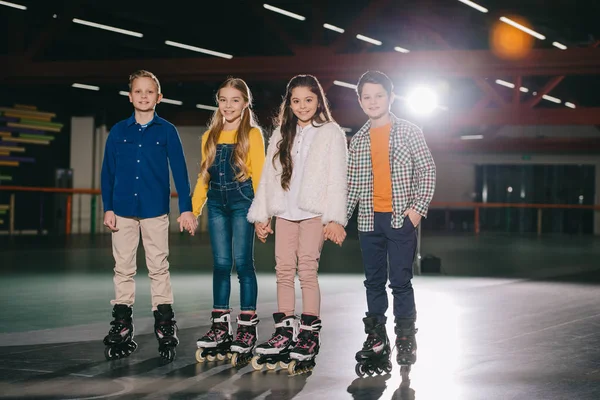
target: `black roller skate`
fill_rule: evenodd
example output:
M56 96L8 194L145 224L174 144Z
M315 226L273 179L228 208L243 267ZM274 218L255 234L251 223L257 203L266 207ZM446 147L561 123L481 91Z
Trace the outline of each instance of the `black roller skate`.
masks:
M257 330L256 325L260 322L256 314L242 313L237 317L237 325L238 325L235 339L231 344L231 351L232 353L231 364L235 367L241 368L249 363L253 356L252 352L256 346L257 338Z
M396 324L395 328L396 338L395 346L397 350L397 362L401 369L402 382L405 384L410 384L409 374L411 370L411 366L416 363L417 357L417 344L415 336L417 332L414 319L402 319L396 318Z
M113 307L112 315L114 320L110 322L111 328L108 334L103 341L105 348L104 355L107 360L114 360L127 357L137 349L137 343L133 341L134 333L134 326L132 320L132 307L118 304Z
M159 344L158 350L161 358L166 362L171 362L174 360L176 353L175 348L179 343L177 335L177 327L176 322L174 319L173 321L174 313L170 304L162 304L157 306L157 310L154 311L154 316L155 320L154 331Z
M365 317L363 320L365 327L365 332L368 336L363 345L363 349L357 352L355 358L357 362L355 369L356 374L361 378L366 374L370 376L374 374L390 373L392 370L392 365L390 359L390 348L389 339L386 331L385 324L378 322L376 317Z
M289 375L294 375L308 372L312 370L316 364L315 360L320 348L320 340L321 320L316 316L302 314L301 319L300 332L298 335L298 341L290 353L291 361L288 366L288 371Z
M233 339L232 334L232 329L230 320L231 316L229 311L212 311L211 316L212 326L204 336L197 340L196 360L199 362L210 361L217 359L221 361L227 358L231 358L231 352L230 347Z
M275 370L278 364L283 369L287 369L291 361L290 354L297 341L298 331L298 322L295 316L287 316L283 313L273 313L275 331L270 339L266 342L257 346L254 353L258 354L252 358L252 367L259 372L263 367L266 364L268 370Z

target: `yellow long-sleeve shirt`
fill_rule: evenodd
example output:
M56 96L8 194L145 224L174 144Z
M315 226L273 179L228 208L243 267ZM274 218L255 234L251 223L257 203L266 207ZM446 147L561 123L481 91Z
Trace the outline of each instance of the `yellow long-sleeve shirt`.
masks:
M249 152L245 163L248 171L248 177L252 179L253 188L256 193L260 180L261 174L265 159L265 149L264 140L260 130L256 128L252 128L249 133ZM205 181L199 173L192 199L192 207L194 215L197 217L201 214L207 199L208 185L208 181ZM217 144L235 144L237 141L237 130L221 131ZM205 145L208 138L208 131L202 136L201 153L202 160L205 160Z

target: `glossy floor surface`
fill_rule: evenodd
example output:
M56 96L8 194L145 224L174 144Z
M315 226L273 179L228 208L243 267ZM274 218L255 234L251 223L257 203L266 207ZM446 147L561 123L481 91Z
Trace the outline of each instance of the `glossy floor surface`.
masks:
M110 362L104 360L102 339L109 329L112 289L110 242L108 236L61 238L0 238L2 277L0 284L0 398L73 399L123 398L128 399L428 399L460 400L483 399L600 399L600 240L589 237L567 237L547 238L496 236L424 236L423 253L441 256L444 274L418 276L413 280L418 310L418 361L411 373L410 388L402 387L397 364L390 375L364 378L356 377L354 355L365 339L361 319L366 308L358 242L350 237L341 249L327 243L321 264L322 318L322 347L313 373L289 377L285 371L254 371L251 366L238 369L223 361L197 363L195 359L196 339L208 330L211 301L211 256L207 238L175 235L171 241L171 269L180 342L175 361L164 366L160 361L152 328L148 279L142 263L137 276L137 297L134 313L138 350L127 359ZM272 244L256 244L256 261L259 272L259 338L266 340L273 331L271 315L277 309ZM234 316L237 312L238 295L234 289L231 301ZM387 330L392 337L393 322L390 317ZM233 289L238 288L235 273L232 279ZM302 306L299 287L297 305Z

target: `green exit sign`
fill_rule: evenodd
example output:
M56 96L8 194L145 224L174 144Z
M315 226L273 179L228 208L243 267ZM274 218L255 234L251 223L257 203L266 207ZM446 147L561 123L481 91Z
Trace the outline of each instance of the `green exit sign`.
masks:
M522 155L522 160L525 161L530 161L531 159L531 155Z

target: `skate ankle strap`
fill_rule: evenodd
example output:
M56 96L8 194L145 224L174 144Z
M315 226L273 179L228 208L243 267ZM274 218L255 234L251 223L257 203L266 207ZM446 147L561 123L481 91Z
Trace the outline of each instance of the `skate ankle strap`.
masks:
M300 326L300 330L305 331L320 331L321 327L321 324L319 323L317 324L309 325L305 325L301 324Z
M258 318L254 318L249 321L245 321L238 318L237 320L237 324L243 326L254 326L258 324L259 320Z
M225 323L230 321L230 314L228 313L226 313L217 318L211 318L211 321L214 323Z
M294 318L287 318L276 324L274 324L275 329L276 328L282 328L280 327L288 328L286 327L292 328L294 325Z

